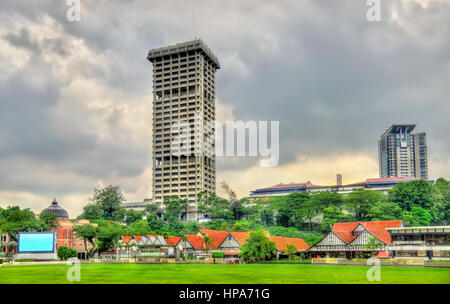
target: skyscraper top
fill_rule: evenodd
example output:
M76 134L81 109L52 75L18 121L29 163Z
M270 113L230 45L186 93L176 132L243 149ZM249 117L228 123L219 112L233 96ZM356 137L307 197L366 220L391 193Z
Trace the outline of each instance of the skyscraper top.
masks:
M386 129L386 131L380 136L382 137L390 133L398 133L401 128L407 132L412 132L416 126L416 124L394 124L392 125Z
M167 56L178 53L191 51L199 49L214 63L216 69L220 69L220 64L218 59L205 43L200 39L184 42L173 45L168 46L154 49L151 49L148 54L147 59L153 63L154 60L159 57Z

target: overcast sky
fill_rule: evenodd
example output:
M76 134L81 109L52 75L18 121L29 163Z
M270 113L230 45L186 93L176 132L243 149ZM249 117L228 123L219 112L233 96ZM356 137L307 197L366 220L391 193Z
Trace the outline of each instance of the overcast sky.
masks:
M429 152L429 176L450 178L450 0L381 0L381 22L368 22L366 0L317 0L303 1L233 0L227 1L205 0L156 1L148 0L81 0L81 22L68 22L66 1L1 0L0 20L0 206L17 205L39 211L46 207L55 196L73 217L77 216L95 188L110 184L120 185L129 202L151 197L152 67L146 56L149 49L189 40L198 37L204 40L218 57L222 67L217 73L217 120L280 120L280 164L274 168L260 168L256 158L235 159L219 158L217 166L217 184L224 180L243 197L251 190L280 183L310 181L316 184L334 184L336 173L343 173L344 184L378 176L377 140L389 123L417 123L416 131L427 131Z

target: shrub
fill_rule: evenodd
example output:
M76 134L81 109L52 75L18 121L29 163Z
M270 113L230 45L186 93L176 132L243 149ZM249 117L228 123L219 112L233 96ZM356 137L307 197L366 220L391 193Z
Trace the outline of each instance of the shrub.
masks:
M58 257L62 260L67 260L72 257L77 257L77 252L75 249L69 248L65 246L62 246L57 249L57 253Z
M212 258L224 258L225 254L224 252L212 252Z

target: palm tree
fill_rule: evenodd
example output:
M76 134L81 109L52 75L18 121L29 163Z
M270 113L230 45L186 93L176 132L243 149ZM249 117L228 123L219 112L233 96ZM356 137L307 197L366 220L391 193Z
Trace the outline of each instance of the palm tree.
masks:
M377 251L377 249L383 246L375 237L370 237L368 241L364 246L365 249L371 251ZM371 254L374 255L374 253Z
M207 253L209 253L211 248L213 244L212 240L209 236L204 233L202 233L203 242Z

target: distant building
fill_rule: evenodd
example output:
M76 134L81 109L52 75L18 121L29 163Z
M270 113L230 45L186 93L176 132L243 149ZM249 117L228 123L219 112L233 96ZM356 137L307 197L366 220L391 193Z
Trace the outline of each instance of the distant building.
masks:
M59 205L55 197L50 206L41 211L42 214L43 212L52 214L58 217L58 226L51 231L56 232L57 248L64 246L74 249L78 252L78 258L83 259L87 258L87 254L86 249L84 245L84 241L76 236L73 230L74 227L84 225L91 225L96 226L99 224L92 223L88 220L83 220L73 221L69 220L69 215L67 211ZM93 249L91 243L87 243L87 250Z
M144 208L148 205L152 204L152 198L148 198L146 199L145 199L141 202L125 202L121 204L121 206L128 210L142 211L146 209Z
M409 227L387 228L387 230L391 236L391 243L387 249L389 252L390 256L399 258L403 257L414 258L420 258L437 259L441 260L446 259L450 259L450 226L426 226L422 227Z
M150 50L147 59L153 63L153 187L153 202L161 207L165 196L175 195L188 200L188 206L182 215L182 220L195 221L202 215L197 206L197 192L214 193L216 185L215 157L210 149L214 149L214 140L207 136L208 123L215 120L215 73L220 67L218 59L202 40L197 39L178 44Z
M347 258L362 257L371 251L365 248L366 245L371 237L375 237L377 243L381 245L377 250L382 251L386 251L391 242L391 237L387 230L389 228L395 228L402 227L402 221L398 220L399 221L384 221L362 222L352 222L338 223L334 224L332 231L325 236L321 241L310 247L307 251L313 257L343 257Z
M426 136L425 132L413 134L412 132L416 126L415 124L395 124L391 126L382 134L378 144L379 148L379 165L380 177L404 177L428 179L428 164Z
M323 191L335 192L341 194L346 194L359 189L367 189L386 193L396 185L401 182L407 182L415 179L416 178L398 177L394 177L390 178L370 178L360 182L344 185L334 185L328 186L311 184L311 182L290 184L280 184L270 187L257 189L250 192L250 198L259 198L284 195L299 192L305 192L313 193Z

